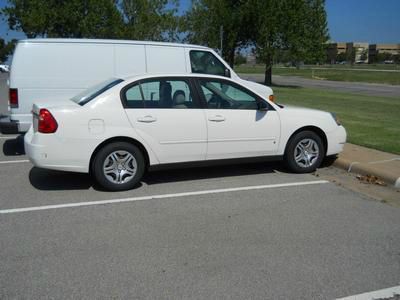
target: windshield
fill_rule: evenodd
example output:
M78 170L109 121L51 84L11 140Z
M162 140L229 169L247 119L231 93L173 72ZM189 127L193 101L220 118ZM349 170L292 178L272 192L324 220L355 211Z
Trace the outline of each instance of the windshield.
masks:
M122 79L112 78L107 80L93 86L83 91L77 95L70 99L73 101L77 103L82 106L89 102L107 90L118 84L123 81Z

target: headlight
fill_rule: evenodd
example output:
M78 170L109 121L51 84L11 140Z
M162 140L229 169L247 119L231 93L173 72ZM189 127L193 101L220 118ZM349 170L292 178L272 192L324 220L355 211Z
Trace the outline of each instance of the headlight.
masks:
M333 118L337 124L337 125L341 125L341 123L336 114L332 112L330 113Z

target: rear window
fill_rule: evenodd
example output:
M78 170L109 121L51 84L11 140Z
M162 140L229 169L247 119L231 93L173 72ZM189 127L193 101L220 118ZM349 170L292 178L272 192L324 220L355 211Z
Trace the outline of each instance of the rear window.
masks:
M107 80L93 86L83 91L77 95L70 99L73 101L82 106L86 104L104 92L123 81L122 79L121 79L112 78Z

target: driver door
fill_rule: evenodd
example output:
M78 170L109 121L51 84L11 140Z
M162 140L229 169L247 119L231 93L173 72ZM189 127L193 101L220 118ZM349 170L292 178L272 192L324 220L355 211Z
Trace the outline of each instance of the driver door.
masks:
M208 132L206 160L217 159L268 156L276 154L280 132L280 122L279 117L275 109L270 104L268 110L262 111L258 109L258 103L264 100L245 88L231 81L227 80L211 78L198 79L200 95L207 104L206 110L207 134Z

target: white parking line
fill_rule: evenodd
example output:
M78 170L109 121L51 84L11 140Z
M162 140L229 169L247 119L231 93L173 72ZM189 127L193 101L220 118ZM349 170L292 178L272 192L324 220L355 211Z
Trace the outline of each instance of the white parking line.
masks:
M336 299L339 300L365 300L384 299L388 299L392 297L394 297L394 295L400 295L400 286L396 286L389 288L375 291L356 295L350 296L344 298Z
M157 199L172 198L192 196L222 193L242 191L265 189L277 188L312 185L328 183L330 181L322 180L312 181L300 182L277 184L250 186L220 189L198 191L177 193L173 194L166 194L136 197L117 199L106 200L86 202L70 203L61 204L55 205L49 205L32 207L18 208L0 210L0 214L8 214L35 211L56 209L63 208L67 208L85 206L101 205L121 203Z
M14 139L18 137L19 136L0 136L0 139Z
M30 161L28 160L13 160L9 161L0 161L0 164L5 164L20 163L25 163Z

